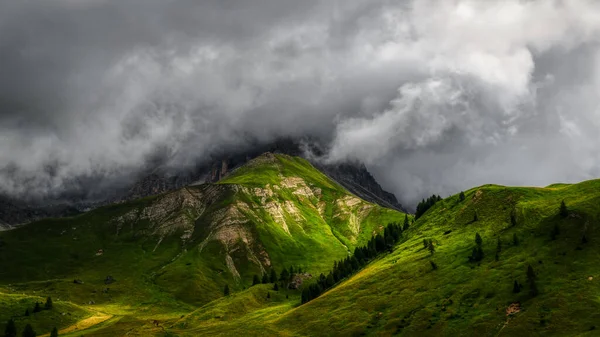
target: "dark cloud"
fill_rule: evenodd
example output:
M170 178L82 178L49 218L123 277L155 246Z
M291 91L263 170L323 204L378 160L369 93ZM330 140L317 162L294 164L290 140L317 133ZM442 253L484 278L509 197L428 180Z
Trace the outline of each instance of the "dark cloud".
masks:
M450 194L474 185L489 183L538 185L596 177L600 173L598 96L600 77L598 40L600 4L584 0L544 2L502 1L286 1L277 0L163 1L52 0L44 1L0 1L0 191L16 196L44 196L93 184L100 187L133 174L158 157L168 167L188 166L220 149L288 136L308 136L322 139L331 148L323 160L334 161L355 159L363 161L408 205L430 193Z

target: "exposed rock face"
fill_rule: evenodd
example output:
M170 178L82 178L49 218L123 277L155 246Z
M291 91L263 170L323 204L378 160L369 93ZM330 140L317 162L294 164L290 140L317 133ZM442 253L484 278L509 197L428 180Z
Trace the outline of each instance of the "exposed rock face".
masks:
M369 172L363 164L352 164L348 163L337 165L322 165L318 163L313 163L313 165L351 192L363 199L380 205L386 207L404 211L403 207L398 201L394 194L388 192L383 189Z
M126 201L176 190L200 182L207 182L214 183L224 178L234 169L265 152L281 153L296 156L302 156L304 152L299 143L292 140L282 140L267 145L255 147L251 150L228 154L224 154L214 161L197 166L193 169L177 173L167 172L157 169L140 177L135 183L119 191L112 191L111 196L99 201L91 203L87 200L75 200L70 205L65 204L39 207L28 205L0 196L0 230L8 229L12 226L26 223L48 217L55 217L70 216L86 210L113 203ZM312 164L332 179L357 196L365 200L390 208L404 210L394 195L382 189L363 164L354 164L324 165L313 161ZM306 189L296 193L313 193Z

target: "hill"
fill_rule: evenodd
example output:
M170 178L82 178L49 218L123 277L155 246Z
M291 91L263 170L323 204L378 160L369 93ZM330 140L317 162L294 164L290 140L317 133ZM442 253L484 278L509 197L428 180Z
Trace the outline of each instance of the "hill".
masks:
M96 323L86 327L85 333L118 335L124 331L143 331L154 333L153 321L169 322L223 297L223 286L228 285L233 293L242 292L252 284L253 277L293 266L313 274L325 271L334 261L346 257L356 246L364 244L387 223L404 219L403 213L372 204L356 197L316 169L304 159L282 155L265 154L251 161L217 183L186 187L176 191L103 207L71 218L47 219L0 233L0 286L6 289L0 293L0 300L18 294L22 296L51 296L57 304L77 308L63 312L79 318L103 316ZM77 335L71 321L49 320L36 321L23 315L24 309L12 305L0 308L0 330L9 318L16 317L19 330L27 322L33 322L38 332L49 332L53 325ZM290 298L299 297L299 290L289 292Z
M222 308L233 306L229 302L247 303L255 290L250 290L224 302L212 303L181 320L171 331L177 335L190 336L199 333L209 335L228 335L232 334L259 335L266 331L274 335L304 336L309 335L500 336L596 336L600 327L600 288L597 264L600 257L598 221L600 217L600 179L572 185L556 185L546 188L521 188L487 185L466 191L464 201L458 194L438 202L407 231L402 242L394 250L369 264L359 272L317 298L301 306L297 299L281 304L275 301L246 312L231 312ZM482 260L470 258L477 245L476 234L481 236ZM433 242L436 251L432 254L422 244L425 239ZM564 200L567 213L560 214L560 203ZM210 314L216 310L224 310L222 315ZM529 265L534 273L528 276Z

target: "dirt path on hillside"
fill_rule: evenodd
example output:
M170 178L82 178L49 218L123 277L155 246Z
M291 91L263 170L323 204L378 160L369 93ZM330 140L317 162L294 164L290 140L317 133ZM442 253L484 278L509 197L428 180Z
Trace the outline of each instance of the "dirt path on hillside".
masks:
M97 312L92 316L78 322L66 328L59 330L59 335L70 333L75 331L79 331L84 330L96 325L104 322L112 318L114 316L112 315L105 314ZM51 335L48 333L43 335L40 335L40 337L47 337Z

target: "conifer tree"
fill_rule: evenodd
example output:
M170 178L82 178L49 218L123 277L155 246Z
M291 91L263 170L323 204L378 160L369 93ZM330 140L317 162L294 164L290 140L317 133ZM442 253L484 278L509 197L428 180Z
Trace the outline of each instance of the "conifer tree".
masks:
M512 226L516 226L517 224L516 216L516 212L514 208L511 212L510 217L511 224Z
M568 210L564 201L563 199L561 202L561 204L559 209L559 213L561 217L566 218L568 215Z
M48 310L52 309L53 305L53 303L51 297L47 297L47 299L44 306L45 309Z
M267 297L265 298L270 299L271 298L270 293L269 291L267 294Z
M224 289L224 294L225 296L229 296L230 294L230 290L228 284L225 284Z
M58 331L56 327L55 326L51 332L50 337L58 337Z
M279 291L279 288L277 283L275 283L273 289L275 291Z
M30 311L29 313L28 307L25 312L24 316L30 316Z
M13 319L9 319L6 326L5 331L5 337L16 337L17 335L17 329L15 323Z
M267 274L268 273L264 273L262 279L262 284L265 284L269 283L269 278Z
M459 195L459 199L461 202L465 200L465 195L463 191L461 191Z
M519 244L519 240L517 235L516 234L515 232L513 235L513 244L514 246L518 246Z
M424 248L427 248L429 244L429 243L428 239L423 239L423 244Z
M478 220L478 215L476 210L474 214L473 222L477 222Z
M435 251L435 247L432 241L433 240L429 240L428 247L428 249L431 255L433 255Z
M24 337L35 337L37 336L36 332L35 332L30 324L27 324L24 329L22 335Z
M476 233L475 239L476 245L480 247L482 244L482 239L479 233Z
M531 265L529 265L527 271L527 278L530 288L530 294L531 296L535 296L538 294L538 290L535 282L536 276L534 271Z
M582 236L582 241L581 239L582 244L584 244L588 243L588 241L585 234Z
M430 264L432 268L432 270L437 270L437 268L438 268L436 263L430 260Z
M277 277L276 273L274 269L271 269L270 279L270 283L274 283L277 282Z
M409 225L409 221L408 214L405 214L404 222L403 227L404 225L404 230L408 229Z
M39 302L36 302L36 303L33 310L34 313L37 313L41 311L41 307Z
M519 293L521 289L521 287L517 280L515 280L513 286L513 293Z
M252 284L253 286L261 283L258 275L254 275Z
M280 281L283 282L287 282L289 279L289 273L286 268L284 268L281 273L280 276Z

